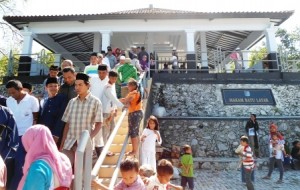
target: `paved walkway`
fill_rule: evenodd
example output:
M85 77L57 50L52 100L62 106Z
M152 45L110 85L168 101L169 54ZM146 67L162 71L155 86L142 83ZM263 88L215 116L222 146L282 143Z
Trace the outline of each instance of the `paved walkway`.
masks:
M242 190L247 189L245 185L241 182L241 176L240 171L222 171L200 170L195 170L195 186L194 190ZM289 170L284 173L284 184L275 184L279 177L279 172L276 168L273 172L272 179L268 180L260 179L267 174L268 170L255 170L255 180L256 180L254 184L255 190L300 190L300 172L298 169L297 171L293 170ZM173 183L180 184L180 179L172 181Z

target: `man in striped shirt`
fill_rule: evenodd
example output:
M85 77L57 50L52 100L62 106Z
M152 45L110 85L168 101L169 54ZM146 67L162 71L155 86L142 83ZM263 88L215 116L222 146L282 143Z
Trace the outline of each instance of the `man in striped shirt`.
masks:
M251 180L251 175L253 171L254 166L254 162L253 155L251 148L248 143L248 138L243 136L242 136L240 140L240 145L244 147L243 153L242 151L240 154L242 157L242 166L245 172L245 177L246 185L248 190L254 190L254 188L253 184Z
M61 144L60 148L70 159L71 163L74 163L75 152L78 144L80 143L79 140L81 134L83 130L88 130L92 139L99 132L103 120L102 111L102 105L100 100L96 97L91 94L89 90L90 86L89 80L89 76L80 72L76 76L75 87L76 93L77 91L78 96L70 100L62 118L62 121L66 122L64 130Z

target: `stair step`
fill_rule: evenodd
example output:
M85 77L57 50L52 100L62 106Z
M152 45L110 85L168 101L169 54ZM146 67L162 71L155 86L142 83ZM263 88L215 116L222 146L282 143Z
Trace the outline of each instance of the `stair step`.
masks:
M109 147L109 151L116 153L120 153L122 148L123 144L111 144L110 149ZM132 150L132 145L131 144L127 144L126 150L124 151L128 152Z
M120 135L127 135L128 133L128 124L125 125L127 126L120 126L120 128L118 130L117 134Z
M112 143L115 144L123 144L125 139L127 135L116 135ZM129 140L130 142L130 137Z
M98 177L101 178L111 178L116 167L116 165L102 165L98 173ZM121 177L121 175L119 171L118 177Z
M99 178L98 181L102 183L104 185L108 187L111 181L111 177L107 178ZM116 184L123 178L117 178L116 183L114 184Z
M116 165L120 155L120 153L115 153L115 155L113 156L106 156L106 157L103 162L104 165Z

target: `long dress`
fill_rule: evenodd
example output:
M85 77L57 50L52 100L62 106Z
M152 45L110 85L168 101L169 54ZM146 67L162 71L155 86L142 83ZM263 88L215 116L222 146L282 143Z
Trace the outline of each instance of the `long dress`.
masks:
M156 148L156 142L157 140L158 144L161 144L162 142L161 137L159 142L157 136L154 131L147 128L145 128L142 134L142 136L146 136L142 144L142 165L147 164L151 166L154 170L156 173ZM159 135L159 131L157 131Z

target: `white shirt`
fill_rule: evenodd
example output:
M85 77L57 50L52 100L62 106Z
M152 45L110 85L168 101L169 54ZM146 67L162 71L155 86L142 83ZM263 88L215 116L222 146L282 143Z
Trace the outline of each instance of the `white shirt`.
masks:
M146 137L142 143L142 151L156 152L156 140L158 140L158 138L154 131L155 130L151 130L147 128L146 127L143 131L142 136L146 136ZM160 137L160 141L158 141L158 144L161 144L162 142ZM157 131L159 135L160 135L159 131Z
M118 106L118 108L122 108L124 106L117 98L115 87L114 83L112 86L110 83L107 83L104 87L103 95L102 96L101 100L103 108L103 113L110 113L116 109Z
M111 69L109 59L106 57L104 57L102 61L102 64L108 65L107 66L109 72Z
M176 56L172 56L171 61L173 66L177 66L178 65L178 61Z
M147 190L166 190L167 186L167 184L161 184L158 179L156 175L155 176L151 176L149 179L149 182L147 186L146 185Z
M134 58L133 60L132 58L131 64L136 67L136 68L138 72L142 72L143 71L141 67L138 59Z
M11 110L13 114L17 125L18 131L19 136L22 136L28 128L32 126L33 124L33 112L38 112L39 110L39 104L38 99L26 93L25 97L18 103L17 102L14 98L10 97L7 99L6 104L7 102L7 107Z
M103 94L104 88L104 87L108 82L108 77L104 78L106 79L101 80L98 75L98 77L92 77L90 80L91 87L90 88L91 93L99 99L101 100ZM102 101L101 102L102 104Z

